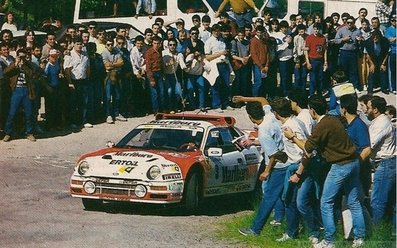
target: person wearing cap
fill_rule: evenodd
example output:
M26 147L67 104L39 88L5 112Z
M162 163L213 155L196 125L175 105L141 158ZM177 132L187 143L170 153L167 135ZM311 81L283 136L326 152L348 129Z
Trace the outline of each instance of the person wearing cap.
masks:
M391 91L395 94L396 94L396 16L395 14L391 16L390 21L391 25L387 28L385 32L385 36L389 41L390 45L389 58L389 78Z
M138 18L139 15L148 15L150 19L152 18L155 13L157 8L156 4L156 0L138 0L138 2L137 4L135 18Z
M61 67L59 59L59 51L55 49L51 49L48 58L48 62L45 67L44 71L44 75L45 75L47 79L46 81L50 88L47 92L46 97L45 111L47 119L47 128L51 129L56 128L60 128L62 124L62 115L61 108L62 110L61 101L61 78L63 78L63 74L61 70Z
M361 85L359 81L358 72L358 67L357 63L358 59L358 42L357 37L360 37L361 33L354 25L354 18L350 16L347 19L347 26L341 27L337 32L334 41L335 44L340 44L339 54L339 64L343 69L345 73L353 84L357 91L361 91Z
M215 13L215 17L218 17L221 12L225 11L225 8L229 3L231 8L235 15L237 24L239 28L243 27L247 23L251 23L254 16L259 10L256 6L254 1L252 0L223 0L218 9Z

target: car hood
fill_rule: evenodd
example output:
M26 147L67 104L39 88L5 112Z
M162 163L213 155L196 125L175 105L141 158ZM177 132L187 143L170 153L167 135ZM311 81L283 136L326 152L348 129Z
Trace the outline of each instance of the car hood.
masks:
M187 173L188 165L193 163L195 161L203 159L199 151L193 152L184 152L186 153L146 150L148 151L137 150L108 148L83 156L80 160L80 162L84 160L89 163L89 169L83 176L120 178L140 180L148 180L147 173L150 168L155 165L160 168L161 174L156 180L163 180L180 179Z

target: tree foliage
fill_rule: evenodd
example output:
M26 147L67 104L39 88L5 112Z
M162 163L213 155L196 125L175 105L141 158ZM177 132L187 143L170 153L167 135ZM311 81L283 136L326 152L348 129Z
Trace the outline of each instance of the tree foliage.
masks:
M27 26L40 27L44 20L52 20L57 19L62 21L62 23L72 23L74 10L75 0L11 0L6 10L15 12L17 17L17 22L22 26Z

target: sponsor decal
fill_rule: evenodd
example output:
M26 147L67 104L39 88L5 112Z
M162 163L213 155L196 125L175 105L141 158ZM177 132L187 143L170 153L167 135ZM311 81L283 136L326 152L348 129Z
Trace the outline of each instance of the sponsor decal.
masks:
M136 167L129 166L127 167L123 166L119 168L118 171L119 172L122 174L126 172L129 173Z
M137 152L128 153L130 152L117 152L113 155L118 156L134 157L147 158L151 158L154 156L151 154L149 154Z
M180 120L182 121L176 120L154 120L150 122L149 123L149 124L153 124L170 125L181 125L194 126L198 126L202 125L198 122L186 121Z
M183 187L183 183L181 182L175 182L168 185L168 190L173 191L182 191Z
M241 191L248 190L252 187L251 186L250 184L238 184L240 185L236 185L235 190L236 191Z
M111 160L109 164L112 165L120 165L133 166L137 166L138 164L138 162L137 161L123 160Z
M163 180L167 180L180 179L182 178L180 173L174 173L170 174L167 174L162 176Z
M206 190L206 194L217 194L221 192L220 188L214 188Z
M249 176L248 170L245 166L245 168L239 168L238 165L234 165L236 166L230 167L224 166L222 169L222 183L232 182L243 181L248 180Z
M171 170L179 172L180 170L178 165L174 164L161 164L161 167L164 169L169 168Z

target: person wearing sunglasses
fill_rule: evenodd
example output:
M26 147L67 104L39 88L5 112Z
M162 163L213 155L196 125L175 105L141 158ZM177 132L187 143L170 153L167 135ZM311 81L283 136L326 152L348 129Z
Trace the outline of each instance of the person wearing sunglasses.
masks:
M334 41L335 44L340 44L340 48L339 53L340 53L339 62L339 66L343 69L345 73L353 84L358 93L361 89L362 85L359 81L358 72L358 63L357 65L358 57L358 42L357 38L361 36L361 32L355 27L354 22L355 22L354 17L350 16L347 19L346 26L341 27L337 32Z

